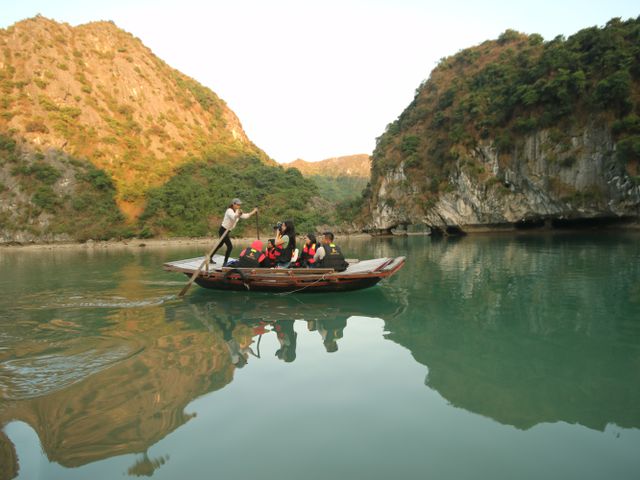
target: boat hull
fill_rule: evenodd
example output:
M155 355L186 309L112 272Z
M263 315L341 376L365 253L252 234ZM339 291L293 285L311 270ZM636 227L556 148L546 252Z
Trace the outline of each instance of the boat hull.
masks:
M289 293L319 293L352 291L367 288L376 285L382 278L377 277L346 280L338 282L325 280L320 282L314 283L316 281L299 282L290 282L270 283L258 280L245 282L239 276L226 279L201 277L197 277L195 281L200 287L211 289L223 290L272 292Z
M169 262L164 265L164 270L182 273L190 277L198 271L195 281L199 286L209 289L289 293L315 293L340 292L364 289L375 285L383 279L392 275L404 265L405 257L382 258L359 261L353 261L345 271L337 272L332 269L313 268L309 269L299 268L286 269L252 268L221 268L215 266L221 264L224 259L216 256L212 265L203 266L204 257Z

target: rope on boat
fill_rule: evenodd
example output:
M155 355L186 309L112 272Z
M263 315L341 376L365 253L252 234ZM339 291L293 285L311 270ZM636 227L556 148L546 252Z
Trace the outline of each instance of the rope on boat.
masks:
M305 290L305 289L314 285L323 280L325 280L325 278L326 272L325 274L321 274L323 275L315 281L301 288L287 292L280 292L275 294L278 295L282 296L287 295Z

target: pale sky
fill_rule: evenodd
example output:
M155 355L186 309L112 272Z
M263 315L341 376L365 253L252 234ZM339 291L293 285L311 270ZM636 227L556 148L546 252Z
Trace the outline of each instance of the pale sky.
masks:
M336 156L373 152L375 140L412 100L415 90L441 59L462 49L496 37L508 28L527 33L540 33L547 41L560 34L568 36L583 28L603 25L613 17L634 18L640 15L640 2L618 0L514 1L325 0L316 2L277 0L177 0L0 0L0 27L4 28L18 21L38 14L73 25L99 20L108 20L137 37L162 60L215 91L238 116L251 140L278 162L288 162L298 158L313 161Z

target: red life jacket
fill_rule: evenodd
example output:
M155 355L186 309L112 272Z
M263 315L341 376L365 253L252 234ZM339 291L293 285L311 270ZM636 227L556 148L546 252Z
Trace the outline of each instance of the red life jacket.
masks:
M277 247L272 247L274 248L268 248L267 251L267 258L275 262L278 258L280 256L281 252Z
M313 265L315 264L314 256L316 252L316 245L317 244L313 243L310 245L305 244L303 248L302 253L300 260L300 264L302 265L306 264Z
M267 248L266 252L265 253L265 258L262 263L261 261L261 266L267 268L275 266L276 261L278 256L275 248Z

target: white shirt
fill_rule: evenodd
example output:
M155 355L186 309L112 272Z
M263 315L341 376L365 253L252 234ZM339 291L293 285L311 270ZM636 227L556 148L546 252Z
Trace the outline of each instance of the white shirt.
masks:
M246 219L250 217L250 215L245 213L240 213L236 212L233 208L228 208L225 213L222 223L222 226L226 229L230 231L235 227L239 219L239 218Z
M324 259L324 258L326 254L324 247L322 245L316 249L316 253L314 255L314 260L316 260L316 261Z

